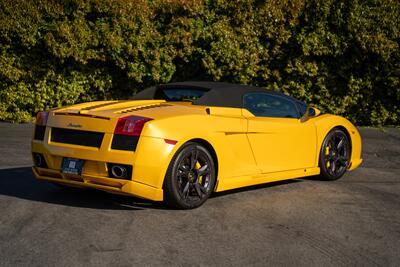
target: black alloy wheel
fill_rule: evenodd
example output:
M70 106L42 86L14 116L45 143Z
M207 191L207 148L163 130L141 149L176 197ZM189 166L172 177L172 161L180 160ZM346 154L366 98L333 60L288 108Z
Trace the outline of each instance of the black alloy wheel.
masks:
M350 141L347 135L341 129L335 128L329 132L324 141L321 147L319 163L320 168L321 172L320 177L325 180L336 180L342 177L346 171L348 167L350 159L351 154L351 150Z
M206 201L212 192L214 188L216 178L215 165L212 157L208 150L200 144L191 142L184 145L175 155L171 162L166 175L164 183L164 199L167 204L176 208L185 209L189 209L198 207Z

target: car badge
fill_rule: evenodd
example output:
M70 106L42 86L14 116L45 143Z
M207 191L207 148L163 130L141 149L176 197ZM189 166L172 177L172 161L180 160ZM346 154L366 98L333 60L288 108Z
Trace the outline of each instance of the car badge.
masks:
M83 125L70 123L66 126L69 127L78 128L82 128L82 126Z

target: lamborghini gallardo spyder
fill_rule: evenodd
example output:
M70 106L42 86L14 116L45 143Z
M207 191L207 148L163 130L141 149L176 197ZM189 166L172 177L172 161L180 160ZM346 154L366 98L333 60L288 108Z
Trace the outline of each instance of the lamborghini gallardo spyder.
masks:
M37 179L66 186L95 188L109 192L134 196L155 201L163 201L172 206L184 209L194 208L203 204L212 193L241 187L287 179L318 175L324 180L335 180L343 176L346 171L355 169L361 162L361 138L355 126L343 117L323 113L285 94L251 86L212 82L181 82L161 85L143 90L129 100L90 102L38 113L32 142L33 172Z

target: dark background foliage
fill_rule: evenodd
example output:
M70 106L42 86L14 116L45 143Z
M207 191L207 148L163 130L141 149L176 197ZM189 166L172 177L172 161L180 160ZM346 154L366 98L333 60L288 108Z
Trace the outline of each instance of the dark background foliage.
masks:
M13 121L28 121L36 112L53 107L100 99L115 99L127 97L148 86L160 83L188 80L213 80L256 85L284 92L318 106L325 111L346 116L359 125L370 125L399 124L400 120L400 2L396 0L242 0L235 1L225 0L87 0L27 0L21 1L1 0L0 8L0 120Z

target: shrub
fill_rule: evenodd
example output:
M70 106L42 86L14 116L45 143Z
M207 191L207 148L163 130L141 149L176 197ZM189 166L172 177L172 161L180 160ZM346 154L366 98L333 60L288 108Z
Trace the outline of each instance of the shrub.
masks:
M148 86L172 81L193 80L206 80L225 81L263 86L269 89L283 91L310 103L314 103L325 111L346 116L357 124L370 125L399 124L400 78L400 3L396 0L372 0L368 1L348 0L271 0L267 1L251 0L184 0L114 0L20 1L2 0L0 6L0 120L21 122L30 120L35 113L41 110L90 100L125 98Z

